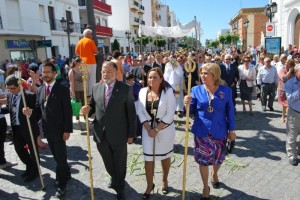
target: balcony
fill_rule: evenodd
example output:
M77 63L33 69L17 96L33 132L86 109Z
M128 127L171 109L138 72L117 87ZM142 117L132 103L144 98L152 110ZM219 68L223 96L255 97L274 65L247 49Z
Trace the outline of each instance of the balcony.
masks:
M112 35L112 28L108 27L100 26L101 25L96 25L96 35L99 36L103 36L112 37L113 33Z
M140 8L138 11L138 14L141 15L145 14L144 13L144 6L140 5L139 9Z
M110 15L112 15L112 11L111 6L98 0L93 0L93 5L94 9L101 11L103 13Z
M136 12L140 10L139 9L140 7L138 2L134 0L132 1L133 3L131 6L131 10L132 12Z
M55 31L64 31L63 27L62 29L62 25L60 21L61 20L55 19L53 19L49 18L50 30ZM79 23L74 23L74 28L72 32L79 33L81 33L81 27Z

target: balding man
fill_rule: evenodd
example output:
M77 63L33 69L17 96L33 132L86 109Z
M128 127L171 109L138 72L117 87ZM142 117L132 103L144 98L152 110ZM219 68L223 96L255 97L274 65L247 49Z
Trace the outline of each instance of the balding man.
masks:
M84 36L77 44L75 52L84 62L84 63L88 65L89 69L89 73L88 80L89 78L88 89L88 95L90 96L92 92L92 88L93 86L96 82L96 61L95 54L98 54L98 51L94 41L93 42L92 35L92 31L89 29L85 29L83 33L83 37Z

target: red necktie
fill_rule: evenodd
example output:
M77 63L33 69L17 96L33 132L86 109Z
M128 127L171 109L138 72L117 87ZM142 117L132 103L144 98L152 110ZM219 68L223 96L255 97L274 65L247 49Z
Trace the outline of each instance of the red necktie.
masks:
M48 97L50 93L50 85L47 85L46 88L46 97Z

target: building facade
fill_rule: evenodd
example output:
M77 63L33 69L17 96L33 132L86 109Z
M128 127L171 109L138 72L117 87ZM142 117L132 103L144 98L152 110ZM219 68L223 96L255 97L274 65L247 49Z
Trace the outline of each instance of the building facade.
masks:
M266 22L268 21L268 17L265 14L265 8L244 8L239 11L231 20L229 24L230 24L230 30L232 34L236 34L239 35L240 40L237 44L238 48L241 48L244 52L249 46L256 47L260 45L261 45L261 32L263 32L265 36L266 28ZM248 23L244 22L248 21Z
M112 10L111 5L107 4L107 0L92 0L93 2L94 13L95 21L95 26L96 34L98 45L100 52L105 53L109 53L110 51L110 37L112 37L113 33L112 29L108 24L108 19L112 14ZM85 29L88 24L88 18L87 14L88 14L86 6L86 1L84 0L78 0L79 10L80 19L81 33Z
M277 11L275 14L275 16L272 21L275 23L275 35L282 38L282 45L285 49L287 48L289 44L296 45L299 49L300 43L300 1L298 0L274 0L272 1L277 3Z

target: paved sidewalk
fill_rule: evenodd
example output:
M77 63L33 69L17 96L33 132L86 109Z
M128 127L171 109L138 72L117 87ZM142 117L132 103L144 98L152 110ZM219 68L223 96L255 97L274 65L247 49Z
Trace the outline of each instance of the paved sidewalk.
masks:
M268 199L275 200L279 199L292 200L300 200L300 165L296 167L289 165L285 150L285 125L280 120L281 114L279 105L275 103L275 112L261 112L260 101L254 101L254 116L240 112L241 108L240 102L238 102L236 119L238 139L234 153L229 155L220 170L219 179L222 183L220 189L211 189L211 199L242 200ZM55 164L49 149L40 151L41 159L41 168L46 186L46 191L40 191L41 185L38 179L26 185L20 177L21 172L25 167L17 157L13 147L10 142L5 142L5 149L7 161L18 162L18 166L5 170L0 170L0 199L8 199L12 200L19 199L54 199L55 189L54 185L55 179ZM68 147L68 157L71 168L72 179L68 182L66 199L79 199L86 200L90 199L90 183L88 166L86 134L80 131L78 125L74 124L75 130L67 143ZM184 134L185 119L176 119L175 123L177 128L175 146L169 178L170 193L164 196L161 191L161 170L160 163L156 162L155 179L155 193L151 199L181 199L184 144ZM126 189L127 199L132 200L141 199L146 187L141 146L141 141L139 138L135 144L129 145L127 183ZM117 199L114 191L107 188L108 176L105 171L101 158L91 137L91 145L93 161L93 178L95 199L112 200ZM190 133L186 191L186 199L190 200L199 199L202 192L202 184L197 164L193 161L193 137Z

